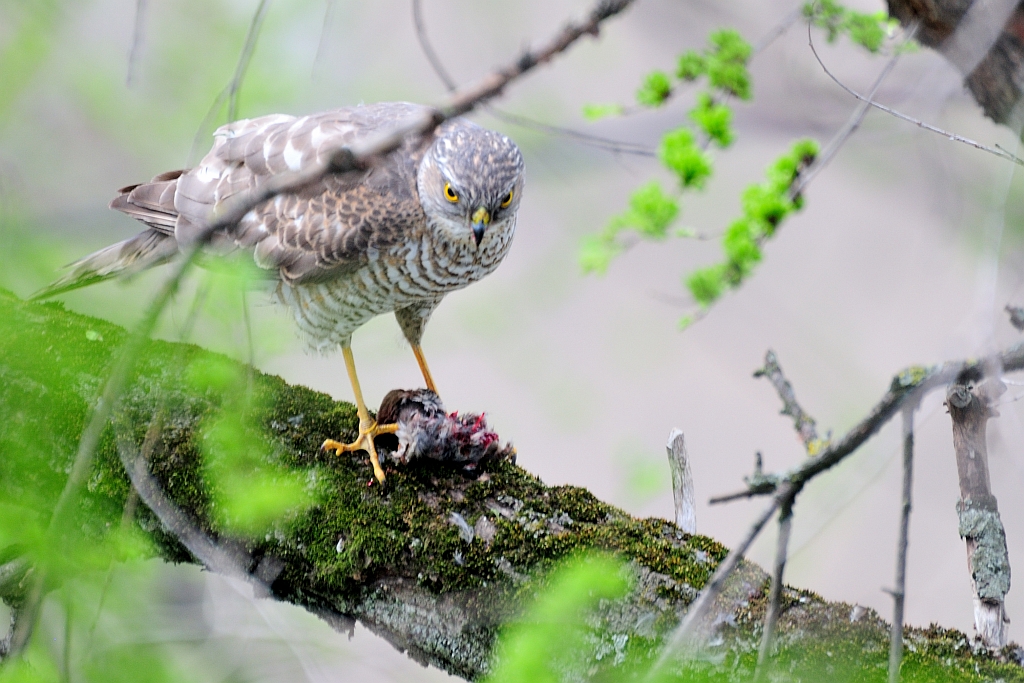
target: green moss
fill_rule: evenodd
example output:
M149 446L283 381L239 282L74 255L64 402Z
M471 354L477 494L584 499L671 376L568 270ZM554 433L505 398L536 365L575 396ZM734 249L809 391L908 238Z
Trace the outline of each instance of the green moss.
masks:
M472 473L428 463L389 469L386 488L376 484L363 454L331 455L318 451L324 438L353 439L357 421L353 406L270 375L253 372L246 417L237 423L267 444L257 454L267 466L284 467L300 475L313 505L284 515L262 533L241 537L253 558L274 557L283 560L283 570L271 586L277 597L308 606L320 603L346 614L381 577L408 579L437 594L453 593L482 612L493 608L497 595L510 596L512 604L536 592L559 561L597 549L657 574L654 596L676 606L703 586L727 550L711 538L686 535L662 519L636 519L575 486L550 487L512 462L493 462ZM125 332L104 322L68 313L58 304L28 304L0 291L0 450L0 555L37 542L67 476L90 403L97 397L112 354ZM119 522L129 487L115 450L114 431L141 445L157 414L163 425L150 453L151 469L170 497L212 535L222 534L204 471L204 426L232 405L215 381L198 387L184 370L209 361L232 362L193 346L153 341L143 349L112 426L105 432L76 520L82 532L72 557L89 562L88 545L110 539ZM783 633L816 633L815 639L784 639L776 667L828 667L841 660L873 681L885 656L884 631L876 618L849 625L847 606L824 603L817 595L788 592ZM972 653L962 645L962 634L934 629L910 632L906 669L919 681L948 666L971 681L994 677L1023 681L1019 667ZM748 601L726 643L738 671L752 670L759 619L763 617L764 587ZM143 508L136 517L154 552L171 561L192 561L187 551ZM458 513L472 528L485 515L496 530L492 539L465 538L451 519ZM624 651L644 660L656 650L656 640L632 636ZM652 634L671 628L676 612L672 607L658 612ZM711 667L707 680L726 680L728 668ZM482 637L490 643L495 627L481 626Z

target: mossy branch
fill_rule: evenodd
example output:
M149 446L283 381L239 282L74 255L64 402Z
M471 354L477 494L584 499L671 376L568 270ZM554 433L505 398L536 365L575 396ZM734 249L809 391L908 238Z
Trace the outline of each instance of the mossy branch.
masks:
M509 461L493 462L472 473L428 463L390 471L387 488L368 487L369 468L360 455L341 458L320 454L318 445L327 437L354 437L356 418L353 406L272 376L254 373L245 428L266 447L259 449L266 465L300 474L313 504L287 514L250 536L230 535L217 520L224 518L205 480L203 456L209 427L231 401L216 386L196 387L184 371L195 364L228 361L192 345L150 341L143 348L111 425L103 432L95 464L69 526L82 544L105 540L118 528L131 487L116 450L127 443L148 454L149 469L167 497L197 529L246 564L238 569L264 588L265 596L299 605L342 629L357 620L418 660L474 681L486 673L498 633L545 584L547 570L563 559L591 550L614 554L627 562L635 582L627 598L603 603L596 617L597 637L586 640L578 660L590 669L610 669L649 659L727 551L713 539L684 533L665 520L634 518L576 486L549 487ZM106 370L127 332L108 323L67 312L58 304L27 303L0 291L0 475L0 506L46 520L61 492L91 402L96 400ZM829 658L866 671L883 663L888 626L870 611L851 623L849 605L827 603L810 593L786 589L776 661L802 669ZM753 645L766 602L766 575L754 565L745 564L710 615L722 637L713 647L723 656L700 660L713 681L749 675L757 656ZM907 661L911 666L941 668L950 680L979 680L985 676L1024 681L1020 667L971 653L962 634L936 629L909 633L915 647ZM197 562L180 540L163 528L151 511L141 504L131 521L144 540L142 553L174 562ZM31 523L25 523L25 547L0 547L0 566L41 557L31 546ZM23 599L26 571L0 583L0 596L11 605Z

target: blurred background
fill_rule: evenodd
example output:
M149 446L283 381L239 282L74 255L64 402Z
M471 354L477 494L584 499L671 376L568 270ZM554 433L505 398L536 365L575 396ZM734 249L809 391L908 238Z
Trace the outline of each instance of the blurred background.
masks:
M820 431L840 435L863 416L902 367L980 355L1017 341L1002 306L1024 303L1024 188L1012 164L875 111L806 192L807 204L770 242L755 276L683 333L676 322L694 307L680 277L721 258L717 236L740 212L739 193L800 136L828 142L857 104L825 75L808 48L807 25L799 21L753 58L754 100L736 105L737 142L716 155L716 174L704 192L685 196L681 224L714 238L639 244L617 259L604 277L582 276L577 261L580 240L623 209L632 190L653 177L672 182L654 160L593 149L564 136L512 125L483 112L473 118L514 138L524 150L529 175L512 252L494 276L446 298L428 328L423 345L448 409L483 411L502 437L516 444L520 464L550 484L580 485L637 516L673 515L665 442L673 426L685 432L698 495L697 530L731 546L741 538L763 501L708 507L707 498L739 489L759 450L770 472L795 465L806 456L769 382L751 378L771 347ZM258 0L146 0L137 35L135 0L1 0L0 25L0 285L24 297L54 278L61 264L135 233L140 225L106 208L117 188L194 162L210 147L212 130L226 120L217 98L231 80ZM249 588L189 567L152 565L146 574L114 571L112 582L133 599L123 642L159 643L190 678L213 681L427 681L449 677L416 664L359 626L350 639L297 608L253 599ZM417 44L410 0L271 2L239 98L239 116L308 112L385 99L438 103L445 91ZM580 114L587 103L630 103L643 76L655 67L671 71L682 50L704 48L709 31L733 26L754 44L803 4L796 0L639 0L629 12L512 87L496 106L544 122L650 146L684 119L696 93L680 92L665 109L591 124ZM890 615L900 482L898 419L847 462L810 486L798 500L787 583ZM954 505L959 495L949 419L936 392L920 407L907 602L907 622L973 630L971 588ZM435 49L457 82L469 83L590 9L590 0L423 0L423 17ZM1015 152L1014 134L985 120L953 68L924 48L903 56L876 99L947 130ZM352 399L341 358L306 355L289 318L264 293L250 294L256 366L347 401ZM1024 567L1024 401L1024 386L1012 385L989 429L991 477L1006 529L1011 563ZM356 332L353 348L367 402L374 407L390 388L419 386L421 376L392 316L385 316ZM107 283L61 297L72 310L131 326L165 273L158 269L127 284ZM831 46L813 30L820 56L845 84L866 93L886 61L842 39ZM234 301L213 301L192 336L196 342L245 360L249 353ZM183 291L160 332L173 340L190 303L194 284ZM1024 619L1024 588L1016 586L1006 598L1010 618ZM769 532L753 547L752 560L768 565L775 541ZM863 11L883 11L881 0L855 0L848 4ZM1024 639L1015 620L1009 637Z

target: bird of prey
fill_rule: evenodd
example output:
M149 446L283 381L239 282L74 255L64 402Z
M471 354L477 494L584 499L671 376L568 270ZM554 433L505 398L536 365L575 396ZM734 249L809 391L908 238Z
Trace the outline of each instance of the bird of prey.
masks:
M508 137L461 119L451 119L426 136L410 136L398 150L375 161L363 172L328 177L298 193L281 195L253 209L231 230L215 236L206 249L216 255L246 250L276 283L276 297L288 307L309 346L322 352L341 346L360 420L358 438L348 445L329 439L323 447L338 453L366 449L379 482L386 480L372 440L379 433L394 433L395 425L378 425L369 415L363 399L350 346L353 331L375 316L392 311L413 351L428 389L437 392L420 345L428 318L446 294L481 279L496 268L510 249L524 182L524 163L519 149ZM93 253L68 266L71 272L34 296L40 298L165 263L191 244L224 201L260 186L279 173L301 171L327 159L333 150L379 135L425 110L410 103L381 103L333 110L303 117L273 115L238 121L217 129L213 148L194 168L160 174L147 183L122 188L110 206L144 223L148 228L136 236Z

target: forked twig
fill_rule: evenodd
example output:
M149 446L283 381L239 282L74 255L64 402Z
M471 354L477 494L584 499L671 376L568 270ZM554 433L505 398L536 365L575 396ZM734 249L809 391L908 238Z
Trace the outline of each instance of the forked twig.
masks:
M809 46L814 56L826 75L844 90L851 95L867 105L873 107L894 117L947 138L952 141L962 143L1019 165L1024 165L1024 160L997 146L992 147L909 116L875 101L872 96L866 97L840 81L827 67L814 46L813 40L809 40Z
M822 443L818 436L816 429L816 421L802 409L797 400L792 386L783 373L775 353L769 349L765 356L765 365L754 373L755 378L764 377L768 379L775 388L783 404L782 414L793 418L794 426L804 445L806 450L813 455L819 450Z
M817 157L812 165L800 178L795 187L791 189L791 196L797 197L828 164L859 127L870 107L869 101L861 103L851 115L846 123ZM916 34L919 23L915 23L907 29L903 42L894 51L883 69L876 78L868 96L868 101L872 100L883 82L895 66L902 53L900 48ZM812 22L808 20L808 41L813 50L812 27Z

